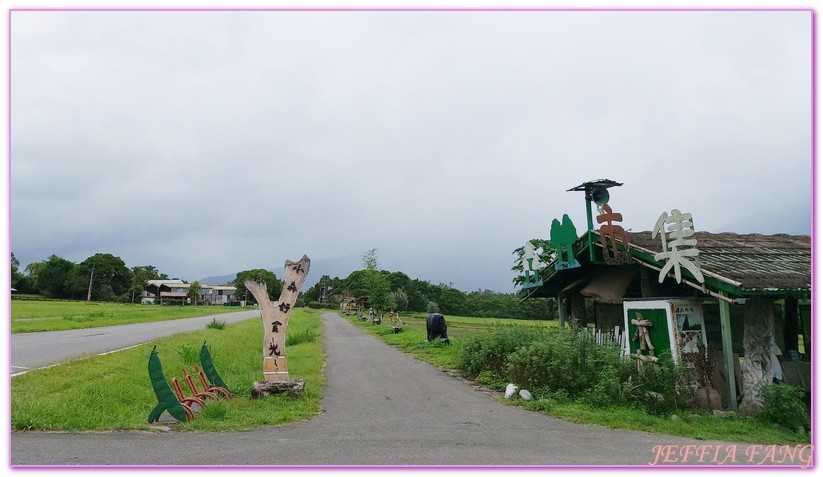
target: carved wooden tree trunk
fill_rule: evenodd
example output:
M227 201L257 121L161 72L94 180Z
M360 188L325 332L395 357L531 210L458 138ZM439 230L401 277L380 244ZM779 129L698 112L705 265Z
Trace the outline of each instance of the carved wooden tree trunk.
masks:
M257 300L263 321L264 330L263 353L263 374L265 382L290 382L285 347L286 326L310 267L310 260L305 254L299 262L286 261L284 285L280 298L276 303L269 300L266 286L253 281L246 281L245 286Z
M742 368L742 387L743 397L739 410L747 414L754 414L760 411L763 406L762 398L758 395L758 388L764 383L771 383L773 376L773 370L770 350L773 337L773 327L774 315L772 302L763 297L754 297L747 300L745 308L743 345L744 349L744 362Z

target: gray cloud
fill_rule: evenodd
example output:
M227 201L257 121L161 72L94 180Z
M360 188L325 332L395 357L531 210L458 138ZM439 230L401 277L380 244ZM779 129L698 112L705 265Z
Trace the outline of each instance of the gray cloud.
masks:
M192 279L260 267L279 269L285 258L333 258L378 248L386 266L395 263L409 274L466 288L510 289L511 250L533 237L547 237L550 220L568 212L580 230L586 227L582 194L565 191L589 179L611 178L626 184L612 191L613 207L624 214L624 228L650 230L660 212L676 208L693 213L697 229L713 231L760 211L781 210L808 216L811 197L811 13L803 12L14 12L11 17L11 249L24 265L54 253L77 262L97 252L119 253L129 266L151 263L167 274Z

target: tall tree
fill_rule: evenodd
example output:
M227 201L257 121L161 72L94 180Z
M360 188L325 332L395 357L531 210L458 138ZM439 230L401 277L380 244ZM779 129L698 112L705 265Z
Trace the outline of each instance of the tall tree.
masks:
M19 270L19 260L15 257L13 251L11 254L10 267L11 265L11 287L16 289L19 291L18 283L25 278L23 274Z
M244 300L257 303L252 293L248 293L245 284L245 280L251 280L266 286L270 300L276 300L280 296L283 287L283 283L273 272L262 269L245 270L237 274L235 279L232 284L237 288L235 296L240 297Z
M68 285L72 293L76 296L85 296L90 289L92 301L109 301L121 297L125 297L132 285L132 275L121 258L107 253L97 253L77 265L69 275Z
M198 280L190 284L188 295L192 305L198 305L200 300L201 285Z
M378 259L378 252L376 248L373 248L366 252L362 257L364 270L372 270L376 271L379 270L380 266Z
M131 271L132 284L127 292L132 302L139 299L145 290L146 283L151 280L161 279L157 269L152 265L132 267Z
M466 311L466 296L459 290L455 288L446 286L442 290L438 302L437 302L441 313L453 315L464 315Z
M72 294L68 283L70 275L75 267L74 263L52 254L48 259L39 266L35 267L37 271L36 278L37 276L36 287L40 292L50 297L57 298L67 298Z
M394 303L396 311L403 311L408 310L408 306L409 302L408 297L406 293L401 287L392 292L392 296Z

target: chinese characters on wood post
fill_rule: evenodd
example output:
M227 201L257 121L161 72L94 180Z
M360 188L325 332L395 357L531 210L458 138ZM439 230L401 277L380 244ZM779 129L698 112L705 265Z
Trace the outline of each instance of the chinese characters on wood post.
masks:
M285 338L288 321L310 267L310 260L305 254L299 262L285 261L284 288L277 302L272 302L269 298L266 286L253 281L246 281L245 286L257 300L264 326L263 357L263 374L265 382L289 382L289 376L285 348Z

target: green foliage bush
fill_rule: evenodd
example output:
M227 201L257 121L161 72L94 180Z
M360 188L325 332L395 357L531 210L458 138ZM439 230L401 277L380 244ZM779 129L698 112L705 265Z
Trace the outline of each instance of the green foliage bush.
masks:
M547 335L529 345L521 347L506 357L506 375L517 385L531 389L565 390L571 397L577 397L590 392L601 379L604 370L615 370L620 368L619 349L614 345L597 345L590 333L573 333L565 331Z
M635 398L646 406L646 410L651 414L663 414L684 408L687 400L694 395L692 384L696 380L693 368L678 365L674 363L670 355L666 353L658 357L659 361L657 366L649 364L643 366L640 372L634 371L633 379L637 382L638 386ZM654 398L655 395L662 395L662 400Z
M539 336L548 332L539 328L510 325L495 324L488 333L472 336L466 341L460 355L459 368L464 375L471 378L475 378L483 371L489 371L499 376L505 376L505 360L508 355L514 352L520 347L532 343Z
M760 387L759 392L763 399L763 409L757 416L761 421L780 425L794 431L801 427L805 429L810 429L810 421L809 414L803 400L805 394L803 390L795 386L784 384L767 384Z
M475 380L479 384L497 390L504 390L508 383L504 378L493 372L488 370L484 370L479 373Z
M307 306L310 308L314 309L318 309L322 307L322 304L316 301L310 301Z
M643 404L649 414L660 414L680 409L684 406L686 397L690 395L693 372L690 368L675 365L669 355L660 356L660 365L647 365L638 371L633 360L621 357L619 347L614 344L597 344L589 333L561 331L511 325L496 325L487 333L473 336L466 341L459 357L459 368L465 376L500 386L510 381L522 388L531 390L534 395L557 402L578 401L597 407Z

